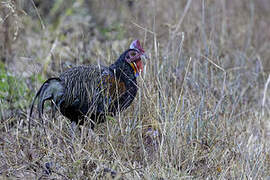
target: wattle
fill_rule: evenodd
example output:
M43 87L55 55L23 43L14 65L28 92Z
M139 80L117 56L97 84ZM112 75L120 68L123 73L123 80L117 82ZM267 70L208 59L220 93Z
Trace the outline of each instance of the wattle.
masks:
M136 63L136 66L139 73L143 71L143 64L142 60L138 60Z

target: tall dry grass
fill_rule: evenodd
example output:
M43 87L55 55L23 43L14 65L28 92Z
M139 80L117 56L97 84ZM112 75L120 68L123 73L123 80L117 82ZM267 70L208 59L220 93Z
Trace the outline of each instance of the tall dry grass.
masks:
M18 101L24 105L16 106L19 112L6 113L11 109L1 107L2 115L0 137L0 174L1 178L51 179L181 179L266 179L270 177L269 130L269 79L269 42L270 36L269 7L266 0L240 2L231 0L223 1L214 1L210 0L194 1L159 0L153 1L92 1L68 2L68 6L59 1L36 5L37 11L33 5L24 2L18 6L28 14L22 17L23 27L12 47L16 53L10 61L5 63L7 72L19 77L29 88L31 96L46 78L57 75L66 69L77 64L99 63L108 65L114 61L123 50L127 48L132 39L140 38L150 58L145 64L145 69L138 79L139 91L134 102L130 108L113 118L109 116L107 122L97 126L93 132L86 126L81 129L71 127L69 120L60 115L55 119L50 119L50 112L48 107L45 120L46 135L38 118L34 119L31 136L27 132L27 112L32 98ZM4 97L0 104L5 105L8 101ZM53 10L47 11L51 5Z

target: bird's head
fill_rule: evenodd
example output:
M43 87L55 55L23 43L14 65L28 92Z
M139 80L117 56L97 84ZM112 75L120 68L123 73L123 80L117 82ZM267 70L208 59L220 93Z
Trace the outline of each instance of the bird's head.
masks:
M138 76L140 72L144 71L143 70L143 64L142 59L146 59L147 57L144 50L140 44L139 40L135 40L130 44L130 48L126 51L125 56L125 61L130 64L130 65L133 69L136 76Z

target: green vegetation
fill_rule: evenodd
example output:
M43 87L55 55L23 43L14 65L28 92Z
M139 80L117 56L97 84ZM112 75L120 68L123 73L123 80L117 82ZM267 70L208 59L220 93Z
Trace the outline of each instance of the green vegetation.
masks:
M140 1L118 0L107 1L99 0L78 0L26 1L2 0L0 4L0 131L0 179L109 179L113 177L117 179L270 179L270 173L270 84L270 42L270 9L268 0L248 1L220 0L185 1L173 0ZM150 59L145 64L145 69L138 79L139 91L132 106L116 117L107 117L108 121L91 131L87 125L80 129L72 126L69 121L58 113L56 118L52 120L49 107L45 109L44 125L39 118L35 108L31 136L27 130L28 124L27 113L36 91L47 78L56 76L68 68L80 64L98 64L109 65L125 50L133 39L140 39Z
M30 90L27 86L26 81L24 78L18 77L7 71L6 70L3 63L0 63L0 80L1 78L0 85L0 96L1 102L0 115L1 119L2 119L6 118L5 114L10 114L14 110L25 110L27 109L29 105L29 101L31 98L30 94ZM14 115L10 115L8 116L12 116Z

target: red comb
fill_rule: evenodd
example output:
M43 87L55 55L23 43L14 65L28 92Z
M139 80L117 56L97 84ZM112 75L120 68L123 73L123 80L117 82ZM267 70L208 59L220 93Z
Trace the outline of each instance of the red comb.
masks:
M136 49L140 51L142 53L144 53L144 51L140 44L139 40L135 40L131 43L130 48L131 49Z

